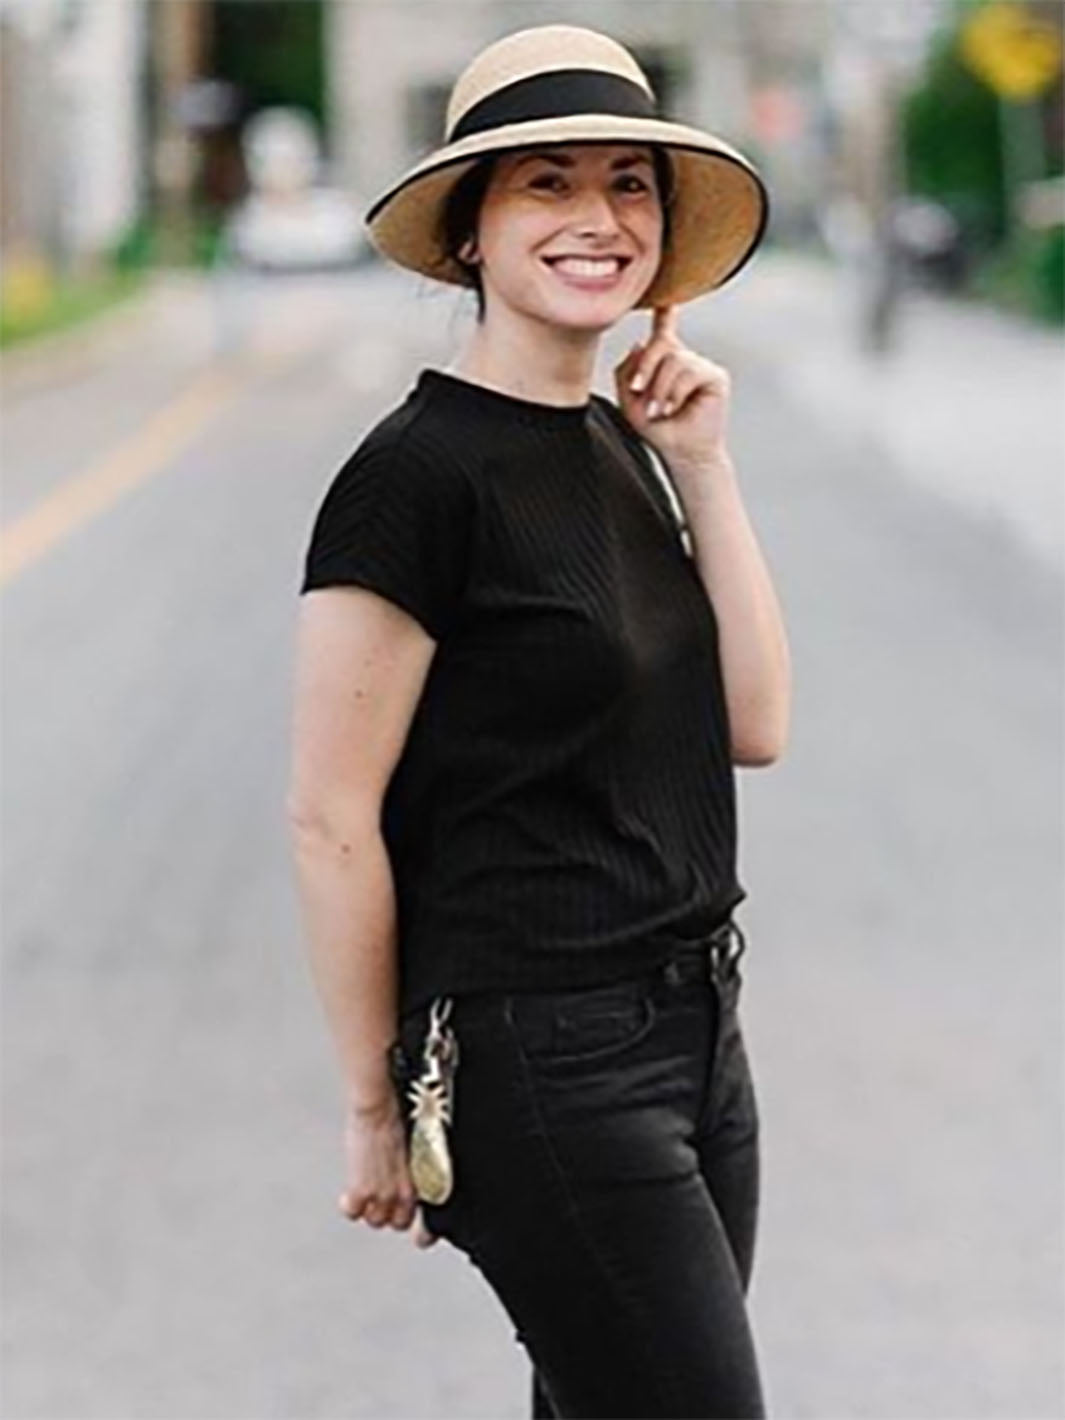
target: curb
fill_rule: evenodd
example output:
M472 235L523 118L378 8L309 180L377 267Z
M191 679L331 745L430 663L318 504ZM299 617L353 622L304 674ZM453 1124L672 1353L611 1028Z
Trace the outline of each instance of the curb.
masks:
M25 344L0 352L0 368L4 392L18 393L52 385L62 384L119 356L136 342L182 285L183 273L163 270L150 273L140 291L122 300L115 306L71 328L34 337Z

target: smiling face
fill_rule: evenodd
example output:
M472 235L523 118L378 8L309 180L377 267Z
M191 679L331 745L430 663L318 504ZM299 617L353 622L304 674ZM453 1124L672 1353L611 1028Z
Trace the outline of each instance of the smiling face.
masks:
M662 256L663 214L650 147L643 144L575 144L533 148L502 154L496 162L480 211L476 248L489 315L494 302L501 302L526 315L571 330L604 330L633 308L656 274Z

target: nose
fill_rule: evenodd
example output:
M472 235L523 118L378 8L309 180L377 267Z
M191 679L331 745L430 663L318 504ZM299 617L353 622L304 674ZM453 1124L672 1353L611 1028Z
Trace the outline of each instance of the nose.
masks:
M579 231L615 231L618 225L613 203L609 195L594 189L590 189L581 193L577 199L579 214L577 220L577 226Z

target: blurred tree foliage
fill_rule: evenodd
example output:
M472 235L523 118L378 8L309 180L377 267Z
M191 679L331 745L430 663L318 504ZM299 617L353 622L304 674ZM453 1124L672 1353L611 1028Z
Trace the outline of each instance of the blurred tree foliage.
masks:
M1061 225L1037 231L1023 231L1007 242L1009 226L1000 101L995 92L962 61L958 35L963 22L984 0L960 0L951 25L937 36L930 48L920 81L904 99L899 116L907 190L940 201L959 221L974 267L974 292L1057 323L1065 321L1065 258ZM1063 172L1062 109L1062 78L1040 98L1030 101L1037 105L1043 152L1031 154L1032 176L1051 176Z
M245 96L249 110L275 105L293 105L305 110L314 117L321 133L325 115L324 91L323 0L221 0L213 6L213 62L216 71L239 85Z
M902 109L902 139L908 190L938 200L948 207L962 225L970 242L983 249L995 245L1005 233L1007 217L999 133L998 100L989 87L963 64L957 49L955 33L939 35L927 59L922 83L905 98Z

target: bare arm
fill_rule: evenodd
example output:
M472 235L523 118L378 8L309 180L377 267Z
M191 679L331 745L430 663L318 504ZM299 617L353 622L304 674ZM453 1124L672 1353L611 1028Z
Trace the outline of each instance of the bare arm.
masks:
M750 767L769 765L782 755L787 739L790 715L791 677L790 656L780 606L761 550L744 506L734 465L728 454L723 454L717 466L699 480L700 498L689 495L684 500L698 571L714 607L720 630L720 651L733 744L733 762Z
M367 589L344 585L307 592L301 600L294 689L291 773L287 804L300 897L304 915L312 974L338 1054L348 1108L360 1113L388 1112L395 1107L395 1091L388 1072L387 1048L397 1033L398 988L395 893L391 867L381 829L381 803L406 738L436 645L414 617Z

